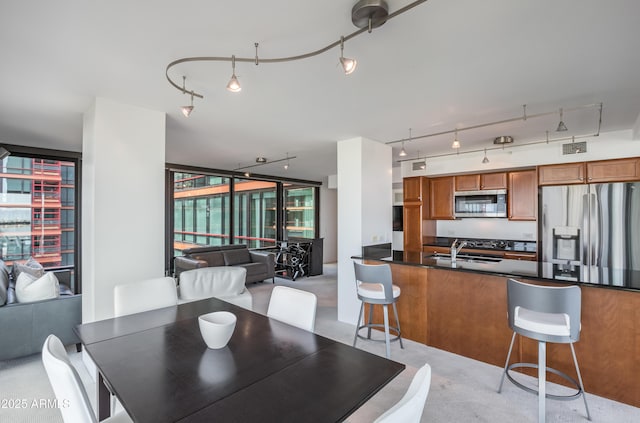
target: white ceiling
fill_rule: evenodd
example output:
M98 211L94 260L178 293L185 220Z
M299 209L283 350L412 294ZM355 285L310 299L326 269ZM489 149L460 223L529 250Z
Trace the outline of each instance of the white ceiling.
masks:
M346 77L338 66L339 47L307 60L274 64L237 63L236 72L244 90L236 95L225 90L232 69L228 62L181 64L170 71L175 82L187 75L187 87L204 94L204 100L195 99L195 110L189 119L183 118L178 107L189 104L189 97L169 85L165 78L166 65L177 58L192 56L254 56L254 42L260 42L259 55L263 58L290 56L314 51L354 31L350 13L355 0L311 1L289 0L256 1L78 0L1 1L0 5L0 142L81 151L82 115L96 95L167 113L166 161L229 170L254 163L257 155L273 160L297 155L286 172L279 163L252 169L255 173L318 180L336 172L336 141L361 136L384 143L408 137L410 128L415 136L519 116L525 103L530 114L603 102L602 132L632 128L640 113L640 3L636 0L430 0L345 44L345 56L359 60L356 72ZM461 151L489 147L494 136L513 135L518 143L542 138L558 124L557 116L460 133ZM597 113L590 109L564 114L570 137L597 131ZM410 156L450 152L451 135L414 140L406 146ZM411 0L387 0L392 13Z

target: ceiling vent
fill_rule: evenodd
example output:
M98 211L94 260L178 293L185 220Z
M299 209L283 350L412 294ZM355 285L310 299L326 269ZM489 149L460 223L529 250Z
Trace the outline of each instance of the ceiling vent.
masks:
M562 145L563 149L563 155L581 153L586 153L587 151L587 144L584 140L583 142L574 142Z
M413 171L417 171L426 169L426 161L422 160L424 161L420 161L414 162L412 164L412 169Z

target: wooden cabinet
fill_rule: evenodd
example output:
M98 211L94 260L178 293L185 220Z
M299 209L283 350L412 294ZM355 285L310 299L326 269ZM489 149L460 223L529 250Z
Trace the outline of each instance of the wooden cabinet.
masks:
M553 185L578 184L585 183L586 166L584 162L577 163L568 163L553 165L538 166L538 186Z
M508 176L508 218L511 220L528 221L535 221L537 214L537 186L536 169L522 171L510 172Z
M480 189L483 190L507 189L507 172L502 172L500 173L493 173L481 174L480 183Z
M404 178L403 183L403 194L404 198L403 209L403 250L405 254L417 254L417 259L419 260L422 250L424 236L435 236L435 221L428 221L429 187L429 180L423 176L413 177Z
M614 182L621 182L636 181L640 180L640 158L631 158L627 159L622 159L598 161L586 162L587 174L587 183Z
M501 172L499 173L493 173L455 176L455 191L469 191L486 190L507 189L507 172Z
M454 190L454 176L448 177L430 178L429 195L429 218L435 220L454 220L454 202L453 198Z
M408 177L403 179L403 202L405 203L418 202L422 202L424 188L423 187L426 183L426 178L422 176L417 176L413 177Z
M502 254L504 259L518 260L533 261L537 261L537 257L536 253L518 252L510 251L506 251Z
M628 158L626 159L619 159L585 162L560 164L554 165L546 165L538 167L538 182L540 186L553 185L592 183L640 181L640 158Z
M455 192L462 191L475 191L480 189L480 174L475 174L473 175L459 175L455 176Z

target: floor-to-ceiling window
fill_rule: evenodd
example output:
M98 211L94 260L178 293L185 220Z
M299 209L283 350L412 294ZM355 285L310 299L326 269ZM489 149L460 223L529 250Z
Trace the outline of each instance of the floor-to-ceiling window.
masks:
M266 247L275 245L277 238L277 203L276 198L277 184L274 182L244 179L236 178L234 184L235 199L234 216L234 238L237 244L246 244L250 248Z
M174 255L179 255L182 250L196 246L223 245L230 243L230 222L231 218L230 195L230 178L217 176L191 173L173 172L173 206L174 226L173 233Z
M172 243L167 259L168 268L171 268L171 259L182 254L185 249L198 246L209 246L231 244L245 244L250 248L262 248L276 246L279 241L295 238L316 238L319 231L318 224L318 188L320 184L310 181L295 181L280 179L238 177L229 172L219 171L204 172L200 169L170 168L167 174L167 182L171 187L168 193L168 205L167 212L169 216L167 233Z
M312 186L295 184L284 184L285 232L285 239L294 238L306 238L311 239L315 238L316 228L316 188Z
M78 211L76 206L78 199L78 174L79 154L12 146L5 146L12 153L0 161L0 258L8 265L33 258L46 269L67 267L72 270L72 290L80 292L77 267L78 247Z

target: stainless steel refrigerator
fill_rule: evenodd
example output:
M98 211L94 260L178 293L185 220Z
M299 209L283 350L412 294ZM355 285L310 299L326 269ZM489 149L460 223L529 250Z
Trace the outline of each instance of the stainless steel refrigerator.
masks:
M542 272L544 277L570 281L577 281L620 286L640 286L638 276L640 269L640 182L625 183L588 184L542 187L540 201L540 230L539 237Z

